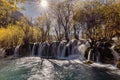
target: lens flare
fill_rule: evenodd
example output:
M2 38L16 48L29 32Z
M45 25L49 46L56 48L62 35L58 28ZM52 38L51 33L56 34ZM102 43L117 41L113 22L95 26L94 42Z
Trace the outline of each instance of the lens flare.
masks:
M49 5L48 4L47 0L41 0L41 6L45 8Z

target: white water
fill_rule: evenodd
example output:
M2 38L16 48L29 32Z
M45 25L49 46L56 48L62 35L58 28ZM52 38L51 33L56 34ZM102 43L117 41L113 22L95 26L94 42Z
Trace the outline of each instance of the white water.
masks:
M63 49L61 54L61 58L64 58L65 56L66 51L67 47L67 45L65 45Z
M97 59L97 63L100 63L101 62L100 57L100 52L98 52Z
M36 43L34 43L32 50L32 56L35 56L35 47Z
M60 43L59 45L57 42L53 42L52 44L49 44L45 42L44 43L40 43L38 47L37 46L37 44L35 43L32 48L32 51L29 53L33 56L36 56L34 55L38 53L38 56L41 57L51 58L66 59L78 59L85 60L84 55L85 55L85 51L89 46L89 44L87 42L83 44L82 42L75 40L74 40L70 41L70 42L66 44L66 42L65 41ZM19 55L19 47L21 46L17 46L15 49L14 55L16 56L14 57L18 57ZM36 49L37 47L39 49ZM50 51L51 52L48 51L49 49ZM39 51L34 51L37 50Z
M116 63L120 58L119 54L114 50L115 45L114 45L110 48L114 57L114 63Z
M4 57L5 51L3 48L1 49L0 50L0 57Z
M19 51L20 45L19 45L15 48L14 55L15 57L19 57Z
M36 56L34 55L38 53L39 58L40 57L51 58L64 59L68 59L68 60L72 59L76 59L85 60L85 52L88 47L90 47L90 44L87 42L83 42L85 43L75 40L73 40L71 41L66 44L66 42L61 42L59 45L57 42L53 42L52 44L45 43L47 42L41 43L39 45L39 46L40 47L36 47L37 44L34 44L32 50L32 52L30 52L32 56ZM88 58L87 59L88 61L92 60L98 62L102 61L100 60L101 58L100 59L101 54L99 52L95 53L93 53L92 54L91 49L88 54ZM115 59L115 63L119 60L119 56L117 52L112 48L114 47L110 48ZM19 47L21 46L17 46L15 49L14 55L16 56L14 57L18 57L19 55ZM36 48L38 48L38 51L36 51L35 52Z
M65 53L65 47L66 47L66 45L65 42L62 42L59 45L57 50L57 58L64 57L64 53ZM64 51L64 52L63 51ZM62 52L63 52L63 53Z
M71 60L56 60L46 59L42 59L38 57L28 57L24 58L23 58L11 61L5 61L2 63L1 63L2 65L7 63L8 64L3 66L5 67L0 68L0 79L3 80L119 80L120 78L120 70L119 70L115 67L112 65L105 65L96 63L89 65L83 64L79 59Z
M92 60L91 59L92 50L91 48L88 54L88 61Z
M84 58L85 52L85 51L87 48L87 46L83 44L81 44L78 48L79 51L82 57L82 58L86 59Z
M42 47L42 43L40 43L39 46L38 51L38 55L39 57L42 56L42 50L41 52Z

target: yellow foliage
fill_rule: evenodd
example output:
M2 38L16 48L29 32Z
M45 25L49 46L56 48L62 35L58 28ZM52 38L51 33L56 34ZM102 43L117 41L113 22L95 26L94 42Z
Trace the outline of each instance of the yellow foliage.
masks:
M35 27L29 27L30 29L29 28L27 37L26 36L26 35L23 29L21 29L23 28L16 25L10 25L8 26L6 27L8 28L0 28L0 47L12 47L18 45L23 44L23 41L24 37L25 37L29 39L28 43L29 42L34 42L39 41L41 37L41 33L39 28Z

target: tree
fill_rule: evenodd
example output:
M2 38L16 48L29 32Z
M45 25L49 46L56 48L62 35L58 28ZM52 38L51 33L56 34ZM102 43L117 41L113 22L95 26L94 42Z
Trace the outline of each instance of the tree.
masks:
M51 21L49 15L44 15L46 16L40 16L36 19L35 24L35 26L39 27L41 30L42 35L41 40L43 42L48 40L49 42L50 40L50 31Z
M15 0L7 0L9 1L5 0L0 0L0 27L5 27L10 24L17 24L15 23L21 19L20 17L23 17L23 14L18 11L18 8L16 4L15 5ZM16 0L16 2L22 2L25 0L18 0L20 1Z
M57 24L58 22L57 28L55 28L56 33L59 41L60 39L61 41L61 36L63 33L65 38L68 42L70 40L70 36L72 23L73 11L73 4L72 0L66 0L62 2L59 2L54 6L53 13L56 19Z
M120 20L119 22L120 18L120 3L116 3L112 2L111 1L106 3L103 3L100 1L95 0L97 1L88 1L88 2L84 4L84 6L78 9L75 14L73 18L75 18L73 19L82 25L83 26L81 26L84 32L85 35L86 33L86 37L89 41L89 38L91 42L95 42L100 40L103 39L108 41L112 40L113 37L118 37L119 40L120 32L119 34L120 30Z

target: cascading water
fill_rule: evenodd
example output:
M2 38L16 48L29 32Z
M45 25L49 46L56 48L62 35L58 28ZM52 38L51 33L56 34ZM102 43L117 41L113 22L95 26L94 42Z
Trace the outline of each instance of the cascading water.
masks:
M97 60L97 63L100 63L101 61L100 55L101 56L99 51L97 57L97 58L96 62Z
M42 42L44 43L39 44L38 52L38 56L41 57L45 55L46 53L47 55L48 49L47 51L48 47L45 47L49 45L45 42ZM47 56L46 55L46 57L47 57Z
M72 56L73 55L78 54L76 51L78 47L80 44L81 43L77 40L73 40L71 43L71 48L72 46L71 51Z
M57 52L57 58L64 57L65 49L64 49L66 45L66 42L61 42L58 47ZM64 53L62 55L62 51L64 50Z
M35 42L32 49L32 56L35 56Z
M81 42L77 40L74 40L71 42L71 51L70 51L70 56L69 57L72 57L73 59L75 58L76 60L78 58L81 59L81 57L83 57L83 56L81 56L81 52L80 52L80 49L79 46L81 46ZM83 59L83 58L82 59Z
M83 45L85 45L87 44L81 44L81 42L77 40L73 40L68 43L65 41L59 42L61 43L57 42L54 42L49 44L45 42L37 44L38 43L34 43L32 48L31 52L30 52L32 56L36 56L50 58L66 59L78 58L78 55L80 57L81 56L83 60L84 56L85 48L86 46ZM17 53L20 54L16 51L19 51L16 49L20 48L17 46L15 51L16 55ZM83 46L84 46L84 48L84 49L81 47Z
M0 57L4 57L5 51L3 48L1 49L0 50Z
M10 64L5 64L9 62L8 61L4 62L4 66L0 64L0 79L3 80L119 80L120 78L120 72L118 69L111 65L105 65L97 63L95 63L88 65L83 64L81 61L86 59L84 57L86 49L90 46L89 45L86 41L86 43L76 42L73 41L66 44L67 43L61 42L60 44L56 42L48 44L49 43L43 42L45 43L35 44L33 45L32 49L33 50L29 53L33 55L34 54L35 56L37 51L39 57L29 57L12 60L14 61ZM88 55L88 60L93 60L95 59L98 63L100 60L101 53L97 53L93 55L92 50L91 48L90 51ZM15 48L14 55L15 57L19 57L20 54L22 54L18 52L25 47L18 46ZM52 58L54 57L59 59L65 59L67 60L63 60L45 59L46 58ZM41 57L46 57L44 58L39 58ZM68 55L66 58L66 54ZM114 51L113 52L117 55ZM50 56L54 56L52 57ZM24 50L23 51L24 53Z
M20 45L18 45L15 49L14 53L14 57L19 57L19 51Z
M88 61L90 61L91 60L92 50L91 48L88 54Z
M54 56L51 57L57 58L58 55L57 54L58 51L57 51L60 44L59 42L53 42L50 46L50 51L49 49L50 53Z
M42 56L41 47L42 49L42 43L39 43L38 51L38 55L39 57Z
M65 45L62 51L61 58L65 58L66 50L68 45L69 44Z
M90 49L88 53L88 61L92 60L93 61L97 61L95 62L99 63L101 62L100 58L101 60L100 56L100 52L98 51L94 52L93 49Z
M78 46L79 56L80 54L79 59L81 60L85 60L85 59L84 55L85 57L85 52L88 47L90 47L90 44L87 42L83 42L85 43L80 43L82 44Z
M116 63L120 58L119 54L114 50L115 45L114 45L109 49L111 50L114 57L114 62L116 65Z
M87 54L85 54L86 49L91 46L90 45L87 41L82 42L84 41L77 40L73 40L69 42L68 43L64 41L62 43L62 40L59 44L59 42L55 42L49 43L49 44L45 42L41 43L37 44L39 43L35 43L32 48L32 51L28 53L31 54L33 56L37 56L46 58L63 59L75 59L86 60L85 58L86 56L87 60L91 60L97 62L101 62L101 54L98 49L91 51L93 50L89 50L89 53ZM24 47L17 46L15 49L14 54L15 57L19 57L20 54L22 57L23 53L22 55L23 51L25 54L24 50L21 52L19 54L19 47L21 51L21 49L24 49ZM118 54L113 48L110 48L113 53L114 58L115 56L115 61L117 61L119 59Z

